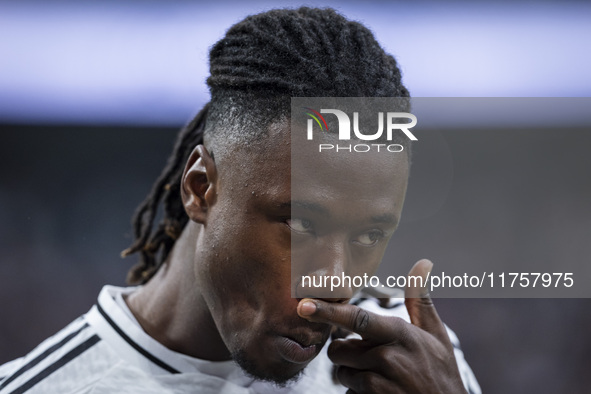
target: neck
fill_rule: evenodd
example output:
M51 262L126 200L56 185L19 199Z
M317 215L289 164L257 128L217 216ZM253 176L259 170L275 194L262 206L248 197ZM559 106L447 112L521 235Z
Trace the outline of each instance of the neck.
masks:
M201 226L195 223L189 222L172 249L168 259L150 281L128 297L126 301L131 311L147 334L171 350L204 360L219 361L230 359L230 355L220 336L206 304L198 287L194 267L195 263L195 249Z

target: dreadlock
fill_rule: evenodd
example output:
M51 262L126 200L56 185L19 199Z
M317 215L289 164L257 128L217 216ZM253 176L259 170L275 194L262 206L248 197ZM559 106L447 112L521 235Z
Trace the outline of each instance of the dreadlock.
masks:
M166 259L188 221L180 196L180 183L185 164L194 147L210 139L215 146L239 142L243 144L260 139L265 132L262 126L282 117L289 116L290 97L409 97L409 92L402 84L400 71L394 58L383 51L370 31L360 23L349 21L332 9L319 9L303 7L298 9L281 9L250 16L230 28L224 37L210 49L210 76L207 80L211 94L211 100L179 134L172 153L165 168L154 184L150 193L137 209L132 221L135 239L132 245L121 253L124 257L139 251L141 260L129 271L127 281L131 284L145 283L153 276ZM154 222L161 205L163 209L163 217L154 231Z

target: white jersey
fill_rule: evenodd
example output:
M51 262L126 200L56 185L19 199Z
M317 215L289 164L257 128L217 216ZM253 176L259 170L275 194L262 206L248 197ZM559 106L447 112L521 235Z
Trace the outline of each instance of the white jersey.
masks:
M294 384L281 388L271 383L258 381L248 376L232 361L215 362L197 359L168 349L144 332L123 301L123 295L133 292L136 288L121 288L105 285L99 296L97 304L88 312L42 343L27 355L0 367L0 394L36 393L61 394L145 393L150 394L195 393L222 393L239 394L262 393L345 393L347 389L332 380L332 364L326 355L326 345L321 352L306 368L302 377ZM449 331L464 384L469 393L480 394L480 389L469 367L465 361L456 336ZM381 308L372 300L365 300L358 305L377 313L399 316L409 320L404 303L396 301L390 309Z

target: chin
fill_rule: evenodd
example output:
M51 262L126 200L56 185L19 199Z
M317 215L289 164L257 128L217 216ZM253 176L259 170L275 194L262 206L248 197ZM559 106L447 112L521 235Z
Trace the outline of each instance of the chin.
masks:
M242 369L245 373L255 379L263 381L271 382L280 387L284 387L298 380L302 374L307 364L295 364L283 361L264 366L259 362L255 361L256 357L252 357L244 350L239 350L236 352L232 353L232 358Z

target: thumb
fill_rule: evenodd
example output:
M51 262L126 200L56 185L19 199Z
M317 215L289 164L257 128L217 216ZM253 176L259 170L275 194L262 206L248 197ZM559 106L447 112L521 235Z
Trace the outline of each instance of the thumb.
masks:
M439 339L445 341L450 341L445 328L439 317L428 291L428 280L433 266L432 262L426 259L422 259L415 263L408 274L407 285L405 291L405 302L410 318L412 324L430 333Z

